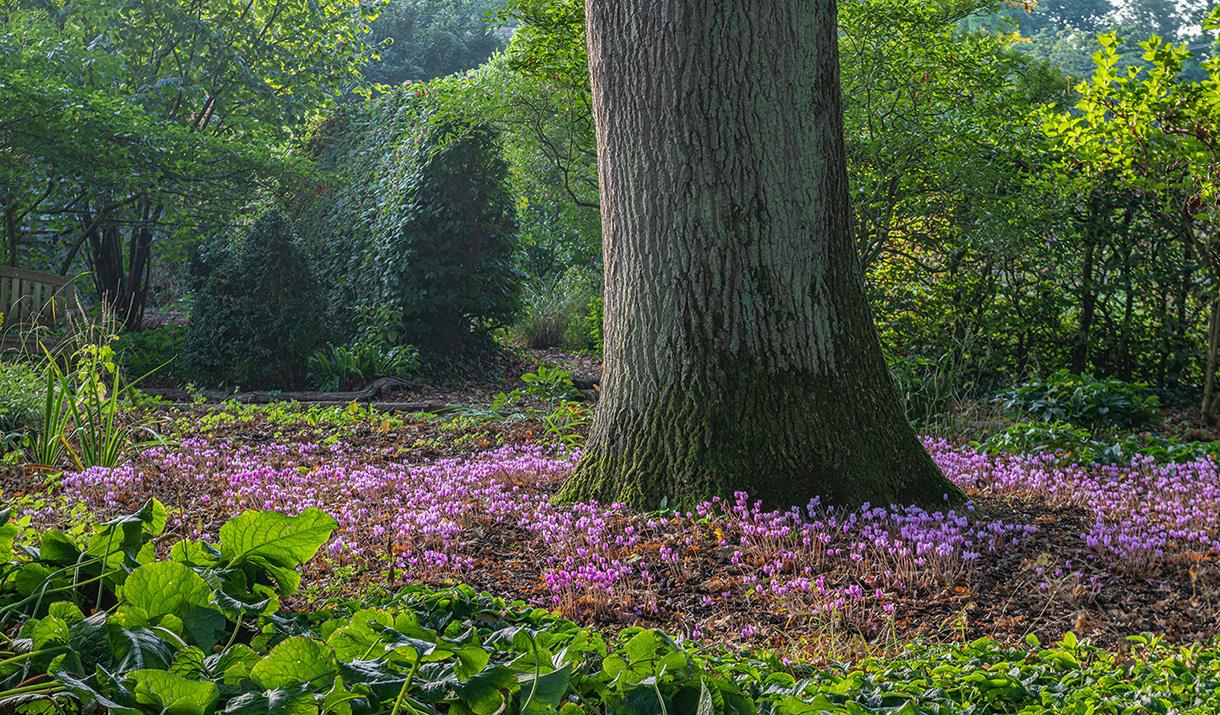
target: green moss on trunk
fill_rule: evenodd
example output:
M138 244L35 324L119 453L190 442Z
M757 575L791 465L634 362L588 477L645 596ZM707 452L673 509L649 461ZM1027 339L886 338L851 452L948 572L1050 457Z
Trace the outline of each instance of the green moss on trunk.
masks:
M739 371L726 372L735 378L717 386L688 384L672 391L643 409L607 404L600 408L583 460L559 493L559 500L620 501L635 508L650 509L665 503L687 507L712 496L726 496L742 490L772 506L806 505L813 496L833 504L908 503L936 506L961 500L961 492L942 475L901 415L882 408L886 396L857 392L835 380L761 374L745 376ZM875 389L892 390L887 383Z

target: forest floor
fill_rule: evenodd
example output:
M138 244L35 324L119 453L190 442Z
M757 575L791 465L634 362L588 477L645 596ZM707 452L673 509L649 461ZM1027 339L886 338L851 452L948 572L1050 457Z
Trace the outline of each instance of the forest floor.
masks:
M988 456L943 440L925 441L937 462L972 498L967 508L932 510L894 507L841 511L817 506L777 514L740 499L710 503L693 512L631 513L615 505L554 506L548 499L574 464L575 455L546 444L536 416L493 414L480 404L453 415L379 413L363 408L309 408L279 403L265 406L231 404L153 411L156 431L175 440L115 470L94 469L49 480L41 473L13 468L2 477L3 496L33 514L36 523L71 528L83 520L82 506L103 517L131 511L154 495L169 507L174 535L213 539L220 523L244 509L324 509L339 519L339 532L303 576L305 602L392 591L412 581L437 586L457 582L561 612L575 621L614 630L631 624L652 625L696 639L772 649L794 658L827 659L883 652L914 638L961 642L986 635L1014 645L1030 635L1051 643L1070 630L1103 646L1121 647L1126 636L1152 632L1182 643L1209 639L1220 630L1220 478L1214 464L1099 466L1069 464L1048 455Z

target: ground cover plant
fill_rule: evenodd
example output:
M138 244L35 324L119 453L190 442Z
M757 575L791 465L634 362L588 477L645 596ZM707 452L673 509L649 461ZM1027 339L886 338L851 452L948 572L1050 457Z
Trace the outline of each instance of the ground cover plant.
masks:
M17 713L40 713L99 708L118 713L396 712L433 713L660 712L739 713L998 712L1092 712L1096 707L1206 713L1220 688L1220 652L1202 648L1173 649L1155 639L1135 638L1123 660L1069 637L1045 649L1032 636L1019 651L984 638L956 647L914 646L891 660L868 659L853 667L811 668L771 657L716 653L656 630L634 627L609 638L521 603L485 596L465 587L436 591L411 587L377 603L336 600L302 613L282 602L300 586L297 568L317 553L338 523L313 507L293 516L267 511L246 511L221 524L216 541L162 540L169 518L165 507L152 499L136 512L85 526L78 538L54 529L34 535L28 518L0 512L0 544L7 553L0 564L0 623L7 640L0 650L0 706Z
M364 407L326 408L232 405L163 415L157 429L178 439L117 467L69 471L54 481L10 476L5 491L24 494L18 507L38 524L71 528L85 509L104 518L131 511L154 495L168 504L171 529L189 538L213 539L224 520L246 509L299 513L315 507L333 515L338 525L319 557L305 569L306 600L389 592L404 585L465 583L612 630L636 623L695 638L770 649L802 661L892 651L912 637L954 642L987 636L1015 646L1029 633L1051 643L1070 630L1099 644L1120 647L1126 637L1152 631L1187 643L1213 637L1217 618L1215 558L1220 551L1220 476L1209 458L1176 464L1143 458L1120 464L1076 464L1057 454L995 454L939 439L924 442L940 468L971 497L968 504L934 509L871 505L855 510L830 509L814 502L799 510L773 511L744 496L707 502L692 511L639 513L611 504L554 505L550 498L579 455L549 434L543 419L485 411L468 415L384 414Z

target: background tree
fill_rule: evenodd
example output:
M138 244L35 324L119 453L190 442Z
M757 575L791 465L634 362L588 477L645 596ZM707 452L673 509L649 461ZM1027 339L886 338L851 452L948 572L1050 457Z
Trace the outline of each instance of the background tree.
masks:
M494 3L490 0L396 0L387 5L370 25L369 43L377 49L378 57L363 68L363 74L371 84L397 85L407 81L424 81L477 67L504 46L504 35L493 16Z
M1187 314L1197 306L1206 306L1208 336L1201 368L1203 387L1202 413L1206 419L1214 418L1216 355L1220 341L1220 247L1214 226L1220 146L1214 130L1220 117L1216 110L1220 96L1219 62L1213 58L1202 63L1208 78L1194 82L1183 75L1189 53L1184 44L1168 43L1155 36L1142 43L1144 63L1121 70L1117 36L1111 33L1100 36L1101 50L1096 54L1097 68L1090 81L1078 85L1079 100L1073 113L1050 114L1045 129L1064 149L1069 172L1094 177L1093 186L1114 186L1112 204L1102 207L1102 221L1084 248L1086 258L1096 255L1098 243L1134 225L1151 225L1170 235L1175 253L1181 257L1177 273L1181 278L1175 313L1179 330L1188 330ZM1087 316L1091 321L1097 281L1091 273L1085 277ZM1219 10L1214 12L1207 26L1214 29ZM1091 191L1091 205L1097 205L1098 188ZM1193 274L1205 276L1201 283ZM1087 334L1080 341L1087 346ZM1204 291L1196 300L1195 291Z
M775 503L802 504L815 497L845 504L866 501L935 503L956 492L927 456L906 419L885 368L864 295L861 271L851 234L843 143L834 3L777 2L685 2L680 13L663 1L588 4L589 57L598 140L606 273L606 350L601 399L581 463L560 496L654 506L664 497L686 503L740 489Z
M196 237L223 224L248 203L251 193L291 171L296 162L285 159L285 150L301 127L361 81L357 70L368 50L360 38L367 32L365 10L356 0L329 0L319 3L166 2L133 4L91 0L62 6L8 2L0 6L0 76L0 147L1 177L19 176L25 166L42 167L24 189L0 191L5 213L25 215L18 231L55 241L61 272L68 272L83 248L98 296L111 306L129 328L140 324L155 247L187 233ZM45 184L52 186L36 212L27 208Z

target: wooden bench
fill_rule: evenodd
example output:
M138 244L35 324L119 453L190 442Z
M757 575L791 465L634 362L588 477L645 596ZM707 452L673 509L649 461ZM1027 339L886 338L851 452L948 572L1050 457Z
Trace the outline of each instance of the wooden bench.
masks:
M71 278L11 267L0 267L0 311L3 315L3 326L51 326L62 322L71 308L75 305L74 283Z

